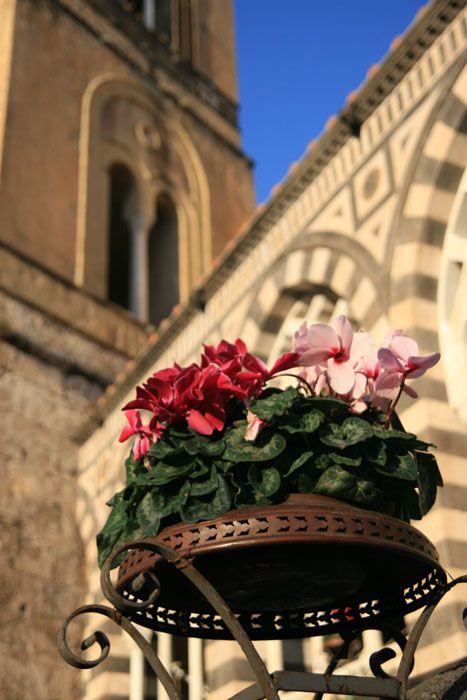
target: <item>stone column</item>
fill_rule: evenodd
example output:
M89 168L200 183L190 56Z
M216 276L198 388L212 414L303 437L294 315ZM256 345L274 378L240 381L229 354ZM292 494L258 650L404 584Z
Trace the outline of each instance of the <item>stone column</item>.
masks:
M362 633L363 647L363 651L368 657L376 651L380 650L383 645L383 638L382 633L378 630L368 629L370 630L366 630Z
M200 639L190 637L188 640L188 665L189 687L189 700L203 700L204 692L203 661L203 641Z
M304 641L304 659L307 670L311 670L315 673L323 673L328 665L329 659L324 650L323 645L323 636L317 636L315 637L311 637Z
M142 321L148 321L149 299L148 258L148 244L150 228L142 214L129 214L128 221L131 232L131 251L130 274L130 310Z
M364 658L369 662L371 656L375 651L379 651L383 645L383 637L382 633L378 630L365 630L362 634L363 647L362 652L363 650ZM385 665L385 669L388 670L386 666Z
M152 31L154 31L156 27L155 2L157 0L143 0L143 22L146 28Z
M172 644L171 637L168 633L157 632L157 652L160 659L165 668L169 670L171 669L172 659ZM159 700L168 700L168 696L161 683L158 679L157 684L157 696Z
M264 653L258 648L258 644L256 644L258 650L265 661L267 668L270 673L284 669L283 653L282 640L269 640L264 643Z
M129 700L145 700L145 662L143 653L135 643L131 640L130 663L130 679ZM141 627L137 627L149 643L152 634L151 631Z

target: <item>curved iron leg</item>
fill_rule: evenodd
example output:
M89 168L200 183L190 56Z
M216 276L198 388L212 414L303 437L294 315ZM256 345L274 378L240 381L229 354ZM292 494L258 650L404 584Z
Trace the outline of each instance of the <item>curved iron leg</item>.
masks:
M229 630L234 638L238 643L246 657L264 693L264 697L268 700L278 700L279 698L277 691L264 663L247 634L223 599L216 590L207 580L191 563L180 570L198 589L221 617L225 625Z
M241 648L267 700L279 700L277 691L264 663L247 634L223 599L216 590L198 570L187 559L180 562L177 554L171 549L161 544L150 543L143 541L136 541L131 543L123 545L114 552L104 565L101 575L101 583L104 594L109 601L117 607L137 609L143 609L152 603L158 595L158 591L153 591L147 601L140 602L127 600L116 591L110 579L110 572L113 561L125 550L134 549L140 549L156 552L170 563L177 565L181 573L187 577L196 587L219 615L227 628Z
M415 652L422 634L433 612L440 601L449 590L459 583L467 583L467 576L461 576L445 586L444 590L440 592L435 602L426 607L418 619L408 637L407 644L404 650L398 670L397 677L401 687L401 700L406 700L408 685L408 678L414 663Z
M109 639L103 632L98 631L86 638L80 646L84 650L97 643L101 649L101 654L97 659L91 660L82 659L73 652L68 645L67 636L68 627L71 621L81 615L89 613L95 613L100 614L110 619L120 626L135 642L141 650L157 677L161 682L170 699L171 700L181 700L181 697L172 679L151 646L129 620L116 610L102 605L87 605L76 609L64 622L59 629L58 642L60 654L65 661L76 668L87 669L95 667L107 658L110 647Z

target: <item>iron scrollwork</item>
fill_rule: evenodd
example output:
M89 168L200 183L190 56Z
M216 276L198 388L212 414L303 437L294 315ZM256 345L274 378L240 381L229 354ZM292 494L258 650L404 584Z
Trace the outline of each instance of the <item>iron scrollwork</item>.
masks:
M467 576L462 576L440 587L434 599L425 607L407 638L399 630L391 630L391 635L401 650L402 654L396 676L391 678L381 666L395 656L394 650L386 647L372 654L369 663L373 677L332 676L340 660L345 657L351 643L366 627L356 627L345 634L343 644L332 657L324 674L310 673L289 673L281 671L270 674L251 640L235 615L218 592L188 558L181 557L179 553L170 548L158 543L141 540L120 546L106 562L101 573L101 587L105 597L113 607L96 604L83 606L74 611L61 626L59 633L59 649L64 661L79 669L94 668L107 658L111 645L106 634L99 630L86 637L81 644L81 650L85 651L97 645L101 651L96 659L86 659L72 651L68 643L67 634L70 622L85 614L98 614L111 620L120 627L135 641L171 700L181 700L179 690L153 648L135 626L138 614L152 607L160 594L161 584L155 573L146 571L138 575L132 583L135 594L132 598L122 595L111 580L111 568L124 552L131 550L151 551L178 569L188 579L215 611L227 629L240 646L256 678L256 682L234 696L230 700L279 700L279 690L297 690L315 692L314 700L321 700L324 693L377 695L382 698L406 700L409 676L413 667L415 652L421 636L431 616L441 599L456 585L467 582ZM138 596L138 592L144 589L145 595Z

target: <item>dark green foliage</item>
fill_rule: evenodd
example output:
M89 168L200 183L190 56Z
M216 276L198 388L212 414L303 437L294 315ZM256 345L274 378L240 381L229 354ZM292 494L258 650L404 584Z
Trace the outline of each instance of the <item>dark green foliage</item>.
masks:
M435 457L427 452L430 444L405 431L396 415L389 430L384 427L384 414L370 409L359 416L350 414L348 405L340 400L302 396L295 388L284 390L268 389L249 408L266 423L254 442L244 439L247 426L246 409L239 404L232 406L232 418L222 433L215 432L210 437L197 434L184 424L166 430L164 437L151 447L143 460L135 461L131 455L125 462L126 486L108 504L112 509L105 525L97 537L100 566L118 545L135 538L154 535L163 527L180 521L195 522L217 517L231 508L282 502L292 492L321 494L408 520L422 517L434 504L437 488L442 482Z
M254 401L251 407L252 412L264 421L270 421L275 418L283 416L292 406L297 395L297 390L293 388L289 388L283 391L273 389L269 389L264 392L261 398Z
M420 496L419 502L420 504L421 515L426 514L434 504L436 497L437 486L443 486L443 481L434 455L424 452L416 452L418 489Z

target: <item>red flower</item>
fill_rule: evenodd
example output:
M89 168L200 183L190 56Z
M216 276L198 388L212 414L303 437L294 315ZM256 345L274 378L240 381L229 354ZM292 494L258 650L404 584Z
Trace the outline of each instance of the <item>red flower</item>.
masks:
M134 435L137 436L133 446L133 454L135 459L138 460L148 451L153 442L162 437L163 431L163 426L159 425L152 427L143 425L139 411L135 410L126 410L125 413L128 423L123 429L119 437L119 441L123 442Z
M192 429L200 434L211 435L214 430L222 430L226 422L230 403L236 399L248 405L251 399L259 395L263 389L266 382L272 375L296 365L299 357L298 353L287 353L277 360L270 372L262 360L249 352L244 342L239 339L234 344L222 340L217 347L205 345L200 366L194 363L187 367L174 366L154 373L145 383L136 389L136 398L124 407L130 424L124 431L126 438L134 434L138 435L136 451L142 454L149 449L147 442L161 431L161 426L173 424L185 420ZM151 412L152 416L148 426L142 426L137 408Z

